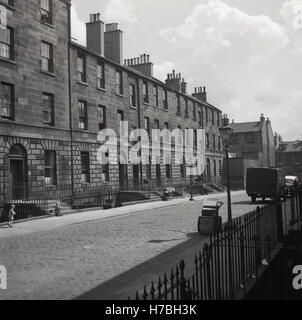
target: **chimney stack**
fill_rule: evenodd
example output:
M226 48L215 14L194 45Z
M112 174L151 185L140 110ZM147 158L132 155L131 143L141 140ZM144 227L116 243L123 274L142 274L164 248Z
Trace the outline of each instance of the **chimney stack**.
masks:
M195 88L194 92L195 91L192 95L194 97L203 102L207 102L207 94L206 87L195 87Z
M173 70L172 73L167 75L167 78L165 82L168 87L173 90L179 92L183 92L182 89L181 77L181 73L176 74L175 70ZM184 87L185 89L185 86Z
M224 114L222 118L222 126L228 126L230 124L229 119L227 114ZM233 122L231 123L234 123L234 119Z
M126 61L125 66L126 66L130 67L139 71L145 75L151 77L153 77L153 64L154 63L150 62L150 55L144 54L143 53L140 57L124 60Z
M100 13L95 13L97 14L90 14L90 22L86 23L86 29L87 43L86 45L88 49L94 51L102 56L106 55L105 54L104 37L104 24L100 19Z
M187 94L187 83L186 83L184 78L183 77L181 84L181 92L185 94Z
M121 65L122 65L123 61L123 33L122 31L118 29L118 23L109 23L111 24L106 24L105 29L104 37L105 47L105 57Z

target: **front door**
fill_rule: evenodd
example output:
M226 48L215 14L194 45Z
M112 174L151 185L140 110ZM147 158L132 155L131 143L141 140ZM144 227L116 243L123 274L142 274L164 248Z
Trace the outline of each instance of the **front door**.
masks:
M138 189L139 185L139 177L140 179L139 170L140 172L139 168L139 165L134 165L133 168L133 185L134 189Z
M25 196L26 185L25 184L25 166L24 159L11 159L10 162L10 185L12 193L12 196L14 200L23 199Z
M119 182L121 190L126 190L128 186L128 178L127 165L124 164L120 164L119 167Z
M156 172L157 182L158 186L161 186L161 166L162 165L158 164L156 166Z

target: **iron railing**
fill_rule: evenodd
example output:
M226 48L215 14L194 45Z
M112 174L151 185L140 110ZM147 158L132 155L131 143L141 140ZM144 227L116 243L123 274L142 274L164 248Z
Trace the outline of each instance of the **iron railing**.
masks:
M258 279L260 270L270 264L273 254L278 249L281 242L291 230L297 229L301 230L302 223L301 214L302 193L297 193L285 201L276 203L262 208L258 207L255 211L246 214L233 220L231 225L225 225L223 229L210 237L208 241L191 262L195 271L193 275L185 278L185 261L181 261L179 265L161 278L156 283L152 282L150 286L144 286L143 291L136 291L135 300L232 300L239 296L245 297L249 284Z

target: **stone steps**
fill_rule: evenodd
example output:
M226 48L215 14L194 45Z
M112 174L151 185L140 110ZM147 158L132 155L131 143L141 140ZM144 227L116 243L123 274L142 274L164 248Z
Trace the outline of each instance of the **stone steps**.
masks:
M43 208L46 214L53 216L55 215L55 211L56 203L60 200L48 200L46 203L45 207ZM62 202L61 203L61 213L62 215L66 214L70 211L72 211L72 208L66 204Z

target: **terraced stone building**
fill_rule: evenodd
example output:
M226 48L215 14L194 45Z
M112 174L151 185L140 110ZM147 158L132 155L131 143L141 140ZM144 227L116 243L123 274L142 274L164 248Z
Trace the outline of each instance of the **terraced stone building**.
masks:
M221 183L223 153L218 129L221 124L221 111L207 102L206 88L197 87L192 95L188 95L186 81L172 70L164 84L153 76L153 64L145 53L137 58L123 60L123 34L116 23L103 24L99 14L92 14L87 25L87 47L79 45L71 40L70 1L64 0L5 0L0 0L0 4L8 13L7 29L0 29L0 201L23 199L39 192L52 195L54 200L65 198L76 198L79 192L106 187L115 189L140 188L144 185L153 186L183 184L189 183L188 170L185 166L173 164L143 165L101 165L97 159L97 152L100 146L97 137L101 129L110 128L119 132L119 125L122 120L129 122L129 131L138 128L152 129L156 128L206 129L207 164L205 174L194 178L206 183Z

